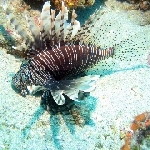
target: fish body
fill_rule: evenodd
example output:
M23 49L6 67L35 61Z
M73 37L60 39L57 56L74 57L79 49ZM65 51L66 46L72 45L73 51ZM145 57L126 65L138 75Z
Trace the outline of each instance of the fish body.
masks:
M102 49L91 46L79 45L65 45L56 48L52 50L48 50L40 53L33 57L30 62L30 67L31 65L33 69L40 71L45 71L51 73L55 79L60 80L64 79L68 76L73 75L77 75L83 72L89 67L90 67L95 64L99 61L104 59L114 54L114 48L111 48L103 50Z
M87 89L91 90L91 86L95 85L95 81L99 77L97 76L82 77L76 80L76 75L83 73L87 68L91 67L100 61L114 55L114 46L106 49L102 49L96 46L89 43L84 45L84 38L88 36L89 25L86 25L87 23L81 28L79 28L79 22L75 20L76 15L73 10L72 15L71 24L66 24L66 13L68 14L67 9L62 2L62 9L56 17L54 16L55 12L51 10L51 14L50 17L46 16L50 7L47 1L43 7L41 15L41 29L39 37L38 42L35 41L35 44L32 43L27 51L26 50L27 61L23 62L19 71L15 75L12 80L13 85L20 90L22 95L26 95L28 93L32 94L39 90L50 90L53 97L55 101L58 105L62 105L66 102L63 94L67 94L72 99L76 99L82 96L80 91L88 91ZM73 92L77 92L76 96L74 96ZM48 18L50 18L50 24L48 19Z
M28 90L30 94L33 88L36 91L46 89L53 90L61 90L61 92L67 89L68 91L68 85L71 90L73 90L73 86L76 82L73 80L69 80L69 78L75 78L77 74L78 75L84 72L87 68L91 67L101 60L102 60L110 56L113 56L114 52L114 48L111 48L103 50L99 48L82 45L76 45L72 46L68 45L66 45L54 49L41 52L34 57L30 59L27 63L21 65L20 69L17 74L13 77L13 84L18 88L16 89L21 89L21 91L22 95L26 95ZM92 80L95 76L90 77L92 78L88 78L88 80ZM83 80L81 81L86 83L87 81ZM78 87L82 86L79 83ZM70 85L72 85L72 89L71 87Z

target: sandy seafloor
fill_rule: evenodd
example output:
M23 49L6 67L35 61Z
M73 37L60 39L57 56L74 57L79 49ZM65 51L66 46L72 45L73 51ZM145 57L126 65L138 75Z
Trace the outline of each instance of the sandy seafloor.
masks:
M89 123L83 127L71 124L67 120L60 116L59 120L56 116L51 116L46 112L43 113L42 109L40 109L40 97L27 96L26 98L22 97L11 88L11 78L20 66L20 62L14 58L14 56L7 55L4 51L0 51L0 67L1 71L0 84L0 143L0 149L21 150L21 149L32 150L34 149L39 150L47 150L45 149L53 150L57 149L68 150L94 150L98 149L107 150L118 150L123 142L124 141L119 139L120 137L120 130L125 128L127 129L132 120L134 116L146 111L150 111L150 94L149 90L150 84L150 68L143 68L139 69L120 72L105 76L99 79L96 90L90 95L97 98L95 99L91 98L87 99L87 103L91 103L92 107L92 110Z
M50 150L99 150L119 150L124 141L125 140L120 140L120 130L128 129L135 116L146 111L150 111L150 93L149 89L150 85L150 70L149 65L146 64L146 57L139 58L140 62L132 62L131 68L119 71L117 71L99 78L95 91L92 92L90 97L85 102L84 110L89 112L85 114L90 118L88 123L82 127L72 124L69 116L57 115L59 116L53 116L43 110L40 106L40 97L30 96L23 97L13 90L11 86L11 79L13 76L19 69L21 61L13 56L5 53L5 52L2 48L0 51L0 150ZM122 68L126 67L126 62L124 62ZM137 64L142 66L140 67L133 67ZM141 33L137 32L138 35L145 36ZM150 48L149 42L146 48ZM134 40L138 43L137 39ZM150 37L144 37L149 39ZM116 71L118 68L114 68Z

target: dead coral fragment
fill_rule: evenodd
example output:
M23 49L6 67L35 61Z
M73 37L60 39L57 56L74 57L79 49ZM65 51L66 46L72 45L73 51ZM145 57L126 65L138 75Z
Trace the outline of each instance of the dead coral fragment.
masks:
M149 10L150 10L150 0L128 0L131 4L135 4L139 6L138 7L139 9L144 11Z
M146 1L142 1L144 0L140 1L139 6L140 10L147 11L145 10L150 10L150 2Z
M64 0L65 6L66 6L70 9L78 7L83 7L90 6L94 4L95 0ZM61 8L62 0L55 0L51 1L53 2L57 10L58 8L60 11Z
M40 12L35 10L31 10L30 6L26 5L22 0L16 1L18 0L14 0L7 3L1 7L0 8L1 23L3 26L0 27L1 30L0 35L1 33L0 42L0 46L5 48L6 50L7 48L7 53L15 55L20 57L24 57L25 55L24 51L28 48L27 43L30 43L34 41L34 36L40 35L39 34L39 22L38 18L40 18ZM30 28L32 25L32 29ZM30 31L33 30L34 28L34 31ZM4 39L4 40L2 39L3 37Z

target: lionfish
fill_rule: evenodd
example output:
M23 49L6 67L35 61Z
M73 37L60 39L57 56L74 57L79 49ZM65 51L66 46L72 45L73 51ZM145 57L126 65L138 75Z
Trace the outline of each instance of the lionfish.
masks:
M40 33L39 38L35 37L33 44L32 42L26 51L25 50L27 60L23 62L19 71L15 75L12 80L13 85L20 90L22 95L24 96L27 94L33 94L40 90L44 90L42 97L48 96L50 94L52 95L54 100L55 100L56 104L61 105L65 104L65 95L67 95L70 99L75 100L79 100L83 98L85 92L90 92L95 85L95 81L100 77L96 75L85 76L77 78L77 76L82 74L85 70L94 65L100 61L114 55L114 46L107 49L102 49L93 44L85 42L89 37L90 27L93 26L89 24L92 22L92 16L84 25L80 26L80 22L75 19L77 15L74 10L72 12L71 23L67 23L68 17L68 11L67 7L65 7L62 1L62 8L56 17L55 10L50 9L50 2L45 2L41 13L40 22ZM35 35L37 33L32 33Z

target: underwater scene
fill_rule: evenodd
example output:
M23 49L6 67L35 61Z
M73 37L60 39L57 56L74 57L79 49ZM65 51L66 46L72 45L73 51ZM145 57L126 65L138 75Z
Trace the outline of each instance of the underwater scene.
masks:
M150 150L150 0L52 0L48 1L44 0L0 0L0 104L0 150Z

